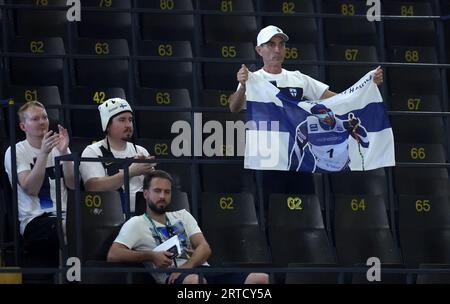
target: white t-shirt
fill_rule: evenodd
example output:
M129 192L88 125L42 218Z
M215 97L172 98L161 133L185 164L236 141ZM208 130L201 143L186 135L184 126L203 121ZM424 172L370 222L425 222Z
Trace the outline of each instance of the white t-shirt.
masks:
M156 235L157 234L163 242L167 240L171 237L165 225L153 220L154 227L150 220L145 214L133 217L124 224L114 242L122 244L132 250L141 251L152 250L160 244ZM182 255L176 258L178 267L184 264L192 253L193 249L190 240L191 236L201 232L196 220L190 213L184 209L178 211L166 213L170 226L174 227L172 232L178 236L181 245ZM164 283L169 274L164 273L151 273L158 283ZM153 267L153 263L148 263ZM156 227L157 231L153 228ZM204 265L208 265L206 262Z
M20 233L23 235L27 224L36 217L41 215L45 212L52 212L56 215L56 184L54 174L54 158L61 155L55 147L47 157L46 171L46 175L38 196L32 196L26 193L18 182L18 206L20 226ZM26 171L31 171L38 155L40 150L31 146L27 140L16 143L17 174ZM10 181L12 184L11 155L11 147L9 147L5 154L5 169L8 175ZM61 178L61 194L62 210L66 211L67 193L63 178Z
M309 100L319 100L322 95L329 87L329 86L307 75L303 74L299 71L290 71L283 69L281 73L275 74L268 73L262 69L261 69L253 73L262 77L268 81L275 81L278 88L301 88L303 91L302 96L299 96L299 98L305 98ZM242 85L238 84L238 89ZM244 109L246 109L246 105L244 105Z
M96 177L102 177L107 176L107 172L101 162L80 162L80 174L85 184L90 179ZM148 151L144 148L136 144L136 150L133 144L128 142L126 147L127 148L121 151L110 148L112 153L115 158L132 158L138 155L150 156L149 155ZM137 192L142 190L144 176L135 176L130 179L130 211L134 213L135 207L135 197ZM106 149L107 145L105 138L100 141L90 145L85 148L82 154L82 157L91 158L103 157L103 154L99 147L103 145Z

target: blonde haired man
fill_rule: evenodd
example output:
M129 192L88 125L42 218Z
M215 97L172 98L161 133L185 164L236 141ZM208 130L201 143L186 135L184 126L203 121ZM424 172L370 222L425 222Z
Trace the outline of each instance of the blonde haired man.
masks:
M18 111L20 129L25 132L26 139L16 144L16 153L17 169L11 168L11 147L8 148L5 154L5 169L12 184L12 170L17 170L18 186L18 202L20 230L31 256L36 257L43 266L57 266L59 259L59 245L57 233L56 202L55 157L70 154L69 145L69 137L66 129L59 124L57 133L49 129L49 122L46 110L42 103L35 101L31 101L24 104ZM62 210L66 211L67 187L74 189L73 162L62 162L63 176L61 183Z

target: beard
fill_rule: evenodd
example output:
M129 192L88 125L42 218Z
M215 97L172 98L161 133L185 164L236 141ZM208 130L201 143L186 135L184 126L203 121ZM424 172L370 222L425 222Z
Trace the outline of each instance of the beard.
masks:
M149 200L147 203L147 206L154 212L158 214L162 214L166 213L167 209L168 209L167 206L169 205L161 206L163 207L158 207L153 201Z
M132 138L133 132L132 130L127 130L126 129L125 134L126 135L122 136L122 140L124 141L128 141Z

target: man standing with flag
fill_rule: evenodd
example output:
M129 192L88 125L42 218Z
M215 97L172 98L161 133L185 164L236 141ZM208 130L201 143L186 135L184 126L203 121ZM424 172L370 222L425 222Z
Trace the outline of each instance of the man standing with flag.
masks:
M313 78L298 71L289 71L282 68L286 53L286 42L290 39L281 29L272 25L270 25L260 30L257 36L256 51L261 57L263 62L263 67L254 73L275 85L284 95L289 96L299 102L303 100L322 100L336 95L336 93L329 90L329 86ZM301 175L297 172L291 172L265 171L262 177L266 200L267 200L267 194L274 192L296 192L309 193L314 186L311 176L305 176ZM229 105L231 112L236 113L246 108L246 83L249 77L249 69L243 64L237 73L237 80L239 83L236 92L231 95L229 99ZM374 82L378 85L382 84L383 80L383 71L379 66L374 76Z
M263 67L254 73L275 84L280 90L288 92L299 101L303 99L314 100L325 99L337 94L329 90L329 86L304 74L299 71L289 71L282 68L286 53L286 42L290 39L281 29L272 25L270 25L261 29L257 37L257 41L256 52L262 57L263 63ZM243 64L237 75L238 86L237 91L230 96L229 103L231 112L238 112L246 108L245 85L248 78L248 68ZM374 77L374 82L378 85L383 84L383 71L379 66Z

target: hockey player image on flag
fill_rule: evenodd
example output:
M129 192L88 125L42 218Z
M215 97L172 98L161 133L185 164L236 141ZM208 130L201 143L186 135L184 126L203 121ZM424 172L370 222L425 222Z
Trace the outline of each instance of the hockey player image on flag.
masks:
M315 172L363 171L395 165L393 133L385 110L382 98L377 86L373 81L374 70L368 73L355 84L340 94L324 100L316 101L299 101L289 88L278 88L257 75L250 74L246 86L248 128L246 132L246 141L244 167L249 169Z

